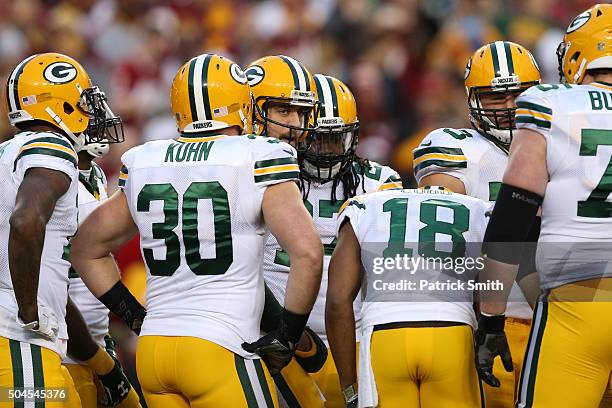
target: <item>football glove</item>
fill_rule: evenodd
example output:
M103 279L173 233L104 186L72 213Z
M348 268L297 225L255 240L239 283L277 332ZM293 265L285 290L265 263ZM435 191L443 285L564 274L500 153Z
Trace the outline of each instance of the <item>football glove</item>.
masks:
M355 384L351 384L343 389L342 391L345 401L345 407L348 408L357 408L358 406L358 395Z
M117 405L123 401L128 395L131 389L131 385L122 368L117 356L115 349L115 341L109 336L104 336L106 353L107 352L115 362L113 369L108 374L104 375L98 376L103 392L99 401L100 404L105 407L112 407Z
M53 341L57 339L59 328L59 323L54 313L50 310L43 306L39 306L38 311L38 320L26 323L25 324L17 314L17 322L20 326L22 328Z
M257 354L261 356L266 364L271 375L275 375L284 367L288 364L295 353L296 344L299 339L308 319L308 314L300 315L284 309L278 327L255 342L242 344L243 349L248 352Z
M295 356L296 360L305 371L309 373L316 373L322 368L326 361L328 354L328 349L323 341L313 330L306 326L304 330L304 335L310 339L311 346L311 350L307 352L303 352L298 349L297 348Z
M500 382L493 374L493 366L495 357L500 356L505 370L509 372L513 371L513 365L510 351L504 331L505 315L487 316L480 314L478 320L478 328L475 334L475 343L476 365L479 376L486 383L493 387L500 387Z

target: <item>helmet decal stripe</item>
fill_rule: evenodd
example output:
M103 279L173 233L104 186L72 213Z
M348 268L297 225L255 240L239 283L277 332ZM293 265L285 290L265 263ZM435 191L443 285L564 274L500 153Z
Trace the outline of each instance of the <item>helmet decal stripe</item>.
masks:
M198 121L198 114L196 106L195 98L194 85L194 71L197 58L193 58L189 64L188 79L188 85L189 103L192 117L192 121Z
M315 80L317 87L319 98L323 105L323 109L320 116L324 117L329 118L335 117L334 112L332 90L326 76L321 74L315 74Z
M208 68L211 57L209 54L199 55L195 60L193 76L193 84L196 112L197 110L197 119L194 118L194 121L199 120L211 120L210 107L207 84L208 80Z
M499 61L497 50L495 43L494 43L489 46L491 52L493 65L496 78L497 76L498 78L500 72Z
M499 76L496 72L496 76L507 77L510 75L508 68L508 60L506 55L506 51L504 46L504 42L500 41L494 42L498 57L499 65Z
M308 80L308 76L307 72L305 68L302 64L298 62L298 64L302 73L304 77L305 81L306 90L308 91L312 90L310 88L310 81Z
M284 56L279 56L289 67L291 71L293 77L295 88L299 90L306 90L306 79L303 72L300 68L299 63L294 59L290 57Z
M338 99L336 90L333 82L331 78L327 76L325 77L329 86L330 92L332 97L333 115L335 117L339 117Z
M202 97L205 115L206 120L211 120L213 119L211 111L211 107L209 95L208 90L208 76L209 66L212 59L212 55L206 54L203 64L202 69L201 81L202 85L201 87L202 91Z
M21 62L13 71L9 77L9 81L7 85L7 94L8 104L10 111L20 110L21 108L18 91L18 82L19 78L23 71L25 66L30 60L37 55L32 55ZM12 86L10 85L12 80Z
M515 74L513 60L510 44L508 42L504 42L504 47L506 55L508 70L510 75L514 75Z

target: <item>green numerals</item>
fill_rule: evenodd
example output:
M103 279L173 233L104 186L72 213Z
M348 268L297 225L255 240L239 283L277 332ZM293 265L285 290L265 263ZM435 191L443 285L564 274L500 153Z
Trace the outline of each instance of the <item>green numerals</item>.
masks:
M612 191L612 156L598 184L592 191L586 201L577 201L577 215L582 217L597 218L607 218L612 217L612 202L606 201ZM590 129L583 129L581 133L581 142L579 156L596 156L598 145L612 145L612 130Z
M419 232L419 254L425 257L457 257L464 256L465 252L465 239L463 235L469 228L469 209L465 206L459 203L445 200L430 199L422 202L420 208L420 221L426 225ZM452 252L436 250L436 234L447 235L451 237L452 243ZM440 221L438 218L438 208L448 208L452 210L453 214L453 222Z
M545 92L548 91L552 90L556 90L560 88L560 86L556 84L539 84L541 85L536 85L537 89L538 89ZM564 86L566 89L570 89L572 86L569 84L564 83L560 85Z
M408 203L408 199L404 198L394 198L386 201L383 205L383 212L390 212L390 233L387 247L383 252L383 257L394 257L397 255L403 255L412 256L412 249L408 248L405 248L405 241Z
M217 181L212 182L194 182L188 187L183 196L182 217L182 242L185 249L185 258L190 269L197 275L213 275L224 274L229 268L233 261L233 250L231 232L231 220L227 192ZM150 212L150 204L154 201L163 201L164 222L152 223L152 232L153 238L163 240L166 248L166 259L155 259L151 248L143 248L145 261L152 275L157 276L173 276L180 264L180 252L181 240L174 230L178 227L179 205L179 195L170 183L163 184L146 184L140 192L137 199L137 212ZM207 199L212 201L216 256L212 259L202 259L199 254L200 242L198 236L198 201Z
M178 225L178 194L173 186L169 183L163 184L149 184L145 185L138 195L137 202L137 212L146 212L150 211L150 204L154 201L163 201L164 222L152 223L152 234L153 238L163 240L166 248L166 259L160 260L154 258L153 250L149 248L143 248L143 254L146 262L152 275L159 276L171 276L178 268L180 264L180 241L178 235L173 231Z
M229 268L233 261L233 249L231 231L231 219L227 192L218 182L193 182L183 195L183 239L185 247L185 256L190 269L197 275L217 275L224 274ZM210 199L212 203L213 214L214 220L216 257L212 259L202 259L199 254L198 221L198 200Z
M465 255L465 239L463 235L469 228L469 210L466 206L452 201L436 199L422 201L419 209L420 220L425 226L419 230L419 236L418 251L421 256L428 257L459 257ZM383 212L391 212L388 247L383 252L383 257L394 257L398 255L412 256L412 250L405 247L408 204L408 198L393 198L383 203ZM451 237L452 245L452 251L443 251L435 249L436 234L447 235ZM447 208L453 210L453 222L440 221L438 215L438 208Z
M472 136L468 131L464 130L457 130L446 128L442 130L444 131L442 132L446 133L456 139L461 140L465 139L467 137L472 137Z

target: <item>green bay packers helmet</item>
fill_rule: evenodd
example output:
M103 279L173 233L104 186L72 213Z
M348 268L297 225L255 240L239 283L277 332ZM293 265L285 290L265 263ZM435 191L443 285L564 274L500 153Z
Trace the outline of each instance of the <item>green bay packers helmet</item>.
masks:
M507 151L512 139L512 132L515 128L514 119L516 108L487 109L482 106L481 96L486 95L504 93L509 93L517 96L523 91L532 86L540 83L541 79L539 68L532 54L524 47L516 43L505 41L497 41L480 47L468 60L465 73L464 82L468 98L469 117L472 124L479 132Z
M176 120L178 131L183 134L207 132L238 126L243 133L251 133L251 97L245 74L239 65L222 56L213 54L203 54L191 59L180 67L173 81L171 92L171 110Z
M299 160L304 176L322 182L330 181L340 176L347 166L352 165L358 141L359 125L355 98L349 88L339 79L325 75L318 74L314 76L319 105L316 120L316 130L310 133L306 138L299 142L297 147Z
M253 133L266 136L268 124L273 123L288 129L299 139L306 135L313 127L316 98L314 81L310 72L298 61L290 57L281 55L263 57L249 64L245 72L250 86L253 99ZM298 127L290 126L270 119L267 114L268 105L272 102L291 105L305 108L303 123Z
M612 4L597 4L575 17L568 27L562 41L557 49L557 53L559 65L559 73L561 81L573 84L581 84L587 71L594 69L612 69Z
M6 100L9 122L18 127L36 122L43 122L59 128L72 140L77 148L85 143L84 133L88 133L88 140L92 142L122 142L124 137L121 119L113 114L107 103L106 95L92 84L90 77L82 66L72 58L58 53L45 53L30 56L19 63L9 75L6 88Z

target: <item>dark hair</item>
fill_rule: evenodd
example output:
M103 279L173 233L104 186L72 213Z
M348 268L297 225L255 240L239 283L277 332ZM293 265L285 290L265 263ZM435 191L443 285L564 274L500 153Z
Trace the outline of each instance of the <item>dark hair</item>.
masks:
M595 77L595 76L604 75L608 75L612 74L612 68L593 68L595 69L590 69L586 70L586 74L588 74Z
M345 163L337 175L332 182L331 201L337 201L336 192L339 183L342 183L343 191L342 201L346 200L362 193L366 193L365 186L365 171L370 165L369 160L355 155L353 159ZM304 201L308 198L311 183L313 180L302 170L300 173L300 180L299 185ZM361 193L357 191L361 185Z

